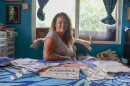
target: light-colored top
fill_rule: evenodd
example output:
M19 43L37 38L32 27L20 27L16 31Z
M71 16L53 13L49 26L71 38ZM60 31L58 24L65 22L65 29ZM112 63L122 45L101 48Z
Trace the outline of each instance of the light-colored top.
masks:
M50 37L54 39L56 43L56 47L54 51L54 53L58 54L59 55L72 57L73 56L76 49L76 48L73 44L69 44L68 46L64 43L55 31L51 31L49 32L48 32L47 36L46 34L45 42L47 38Z

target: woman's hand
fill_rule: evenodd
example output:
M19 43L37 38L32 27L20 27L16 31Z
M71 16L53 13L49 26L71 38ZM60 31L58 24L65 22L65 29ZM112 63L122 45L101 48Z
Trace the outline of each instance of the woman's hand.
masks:
M65 55L64 60L72 60L72 58L70 57L66 56Z
M71 57L71 59L76 61L76 59L77 61L76 56L72 56L74 57Z

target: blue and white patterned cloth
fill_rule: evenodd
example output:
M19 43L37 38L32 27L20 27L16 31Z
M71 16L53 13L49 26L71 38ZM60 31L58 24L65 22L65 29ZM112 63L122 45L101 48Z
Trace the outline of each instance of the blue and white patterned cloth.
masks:
M111 80L104 80L90 81L86 80L86 78L81 72L80 74L80 78L78 79L73 80L69 79L63 79L49 78L45 78L41 77L36 73L30 71L26 72L23 76L15 80L11 80L10 77L12 75L18 71L18 70L22 70L21 69L20 67L12 66L6 66L8 67L0 68L0 86L130 86L130 73L124 73L116 74L114 75L115 79ZM91 65L93 65L92 62L92 61L87 61L83 62Z

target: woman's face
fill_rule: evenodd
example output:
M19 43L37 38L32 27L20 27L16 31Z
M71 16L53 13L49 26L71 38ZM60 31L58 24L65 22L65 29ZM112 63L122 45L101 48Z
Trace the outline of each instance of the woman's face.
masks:
M68 25L66 20L64 16L59 16L58 18L57 16L56 25L55 23L56 31L56 32L60 33L64 33L66 30Z

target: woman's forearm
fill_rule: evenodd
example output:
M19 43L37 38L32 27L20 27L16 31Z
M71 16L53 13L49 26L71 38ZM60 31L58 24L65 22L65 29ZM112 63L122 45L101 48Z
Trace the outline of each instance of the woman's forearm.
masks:
M46 60L72 60L72 58L67 56L63 56L56 54L50 54L52 55L48 55L46 56L44 55L43 59Z

